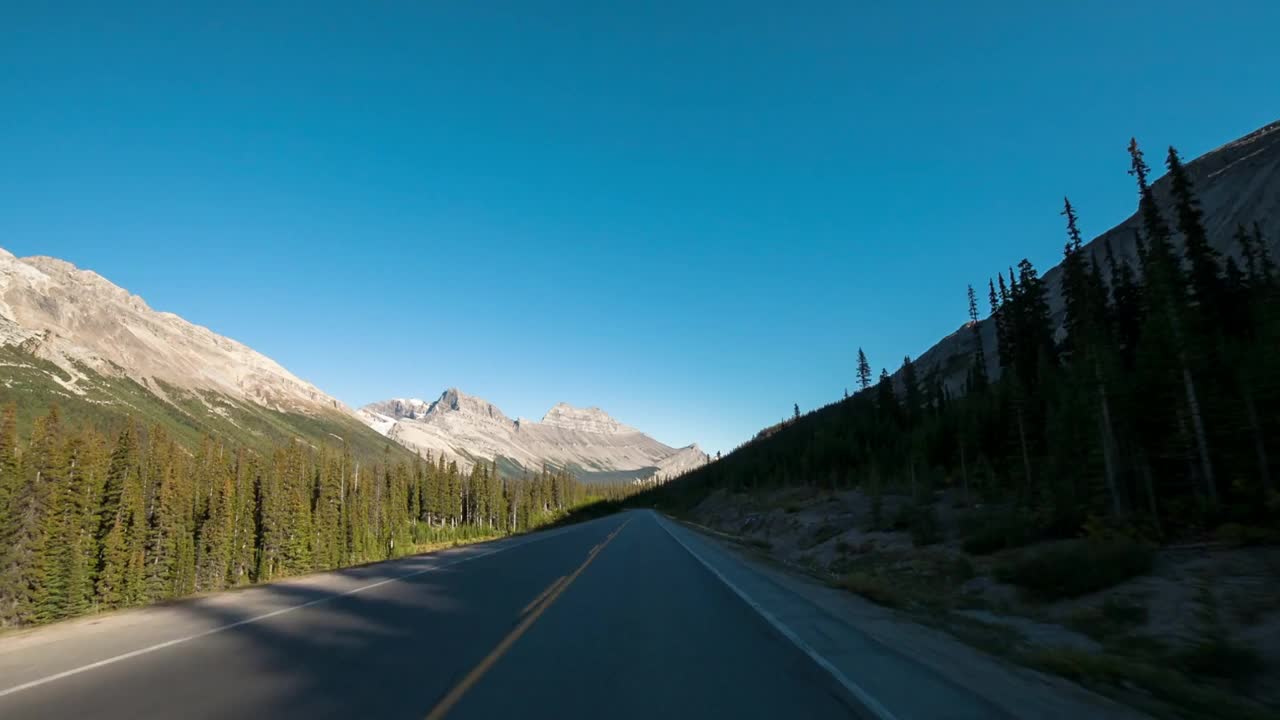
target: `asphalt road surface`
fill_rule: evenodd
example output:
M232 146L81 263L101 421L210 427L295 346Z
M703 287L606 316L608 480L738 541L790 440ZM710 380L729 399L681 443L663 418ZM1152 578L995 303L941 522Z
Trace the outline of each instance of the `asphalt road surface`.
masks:
M833 718L873 716L840 683L663 528L671 522L647 511L633 511L557 530L91 619L0 639L0 718L382 718Z

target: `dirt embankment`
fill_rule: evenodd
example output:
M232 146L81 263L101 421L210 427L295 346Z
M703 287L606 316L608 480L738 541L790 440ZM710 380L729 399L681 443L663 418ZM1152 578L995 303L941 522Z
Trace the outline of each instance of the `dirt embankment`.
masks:
M690 513L688 519L739 538L777 560L945 629L983 649L1094 685L1160 714L1206 717L1268 717L1280 710L1280 546L1241 547L1219 542L1155 548L1126 538L1095 537L1044 539L1022 525L1016 509L965 504L958 492L941 493L925 504L903 495L867 496L858 489L834 493L795 488L756 494L713 493Z

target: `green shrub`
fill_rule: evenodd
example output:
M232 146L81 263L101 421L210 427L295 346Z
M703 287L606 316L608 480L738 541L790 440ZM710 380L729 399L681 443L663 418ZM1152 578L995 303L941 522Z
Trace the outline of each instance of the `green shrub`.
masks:
M843 532L842 528L828 523L818 527L809 538L802 543L802 547L807 549L815 546L827 541Z
M1224 637L1203 638L1192 646L1175 654L1174 660L1183 671L1193 676L1205 676L1224 679L1239 683L1246 683L1263 670L1264 663L1258 652L1250 647L1235 643Z
M1067 623L1069 627L1100 641L1104 641L1112 638L1131 637L1134 629L1146 624L1148 617L1148 610L1145 606L1126 599L1108 598L1100 607L1082 609L1072 614Z
M971 561L966 557L962 555L957 555L951 561L946 569L946 575L954 582L958 584L966 582L976 576L976 571Z
M1275 717L1273 712L1240 698L1235 694L1197 683L1193 678L1163 664L1153 664L1130 658L1063 648L1039 650L1027 657L1030 662L1041 669L1081 682L1100 681L1123 687L1139 687L1155 697L1173 704L1185 713L1179 716L1202 718L1230 718L1242 720L1261 720Z
M1012 511L1004 511L995 513L985 513L967 518L962 528L965 536L962 542L963 549L970 554L979 555L991 554L1005 549L1026 546L1043 536L1034 518L1031 514Z
M910 529L913 545L919 547L939 543L942 539L942 532L936 509L932 506L923 506L917 508L910 521Z
M1134 627L1145 625L1149 616L1148 608L1144 605L1122 598L1108 597L1101 607L1102 616L1113 623Z
M1018 585L1040 599L1047 600L1078 596L1113 586L1125 580L1150 571L1154 560L1154 553L1149 547L1131 540L1118 540L1106 542L1082 540L1068 543L1024 557L999 569L998 576L1001 580Z
M841 585L852 592L862 596L871 601L884 606L896 608L904 608L907 604L907 597L900 592L887 580L879 576L858 572L853 572L845 576L841 581Z
M1237 523L1226 523L1216 529L1215 536L1220 542L1237 547L1270 544L1276 543L1280 538L1280 533L1270 528L1248 526Z
M937 543L942 540L942 531L936 510L932 505L924 504L907 504L900 507L895 514L892 526L894 530L905 530L910 532L914 545L918 547Z

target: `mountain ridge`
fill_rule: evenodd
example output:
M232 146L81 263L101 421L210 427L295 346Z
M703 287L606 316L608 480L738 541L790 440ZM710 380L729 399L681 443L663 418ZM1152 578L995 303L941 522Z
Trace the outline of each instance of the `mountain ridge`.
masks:
M1231 239L1237 224L1250 228L1256 222L1273 257L1280 257L1280 193L1273 192L1280 184L1280 119L1217 147L1184 164L1199 197L1210 242L1218 252L1241 261L1240 250ZM917 356L914 361L919 377L927 377L936 371L939 379L952 393L961 392L973 356L977 348L969 323L965 322ZM1084 244L1084 252L1102 262L1104 280L1108 279L1106 247L1109 243L1117 261L1126 261L1140 273L1135 236L1141 225L1140 213L1136 210L1122 221ZM1060 329L1064 318L1064 306L1060 290L1062 266L1059 262L1042 273L1055 326ZM993 320L987 317L978 321L990 377L997 377L1000 371ZM1171 180L1166 173L1151 185L1157 203L1172 226ZM1181 255L1183 239L1174 226L1173 239L1175 250ZM974 283L980 298L986 298L986 284ZM894 380L901 384L901 369L893 372Z
M391 446L401 458L408 455L366 426L349 407L250 347L173 313L153 310L144 299L98 274L62 259L45 256L19 257L0 247L0 367L4 367L0 403L16 405L25 423L55 403L65 412L105 429L119 426L130 414L151 426L162 426L191 448L206 434L216 434L262 451L297 439L313 446L346 442L356 455L374 458Z
M636 480L673 477L710 459L695 443L679 448L668 446L615 419L597 407L580 408L561 401L546 412L541 421L510 418L493 403L450 387L431 403L416 399L394 398L365 405L356 412L370 427L413 450L458 462L465 470L477 462L491 462L503 458L522 469L535 470L545 464L567 469L584 479L606 476Z

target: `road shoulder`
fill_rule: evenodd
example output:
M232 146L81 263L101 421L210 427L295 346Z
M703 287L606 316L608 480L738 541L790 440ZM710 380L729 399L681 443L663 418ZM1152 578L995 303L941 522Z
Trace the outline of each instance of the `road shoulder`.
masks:
M660 521L687 549L779 622L832 667L828 670L839 674L869 696L893 718L934 717L962 718L999 717L1073 720L1084 717L1112 720L1136 720L1146 716L1062 679L1020 667L981 652L940 631L910 621L854 595L754 558L739 546L687 524L664 517Z

